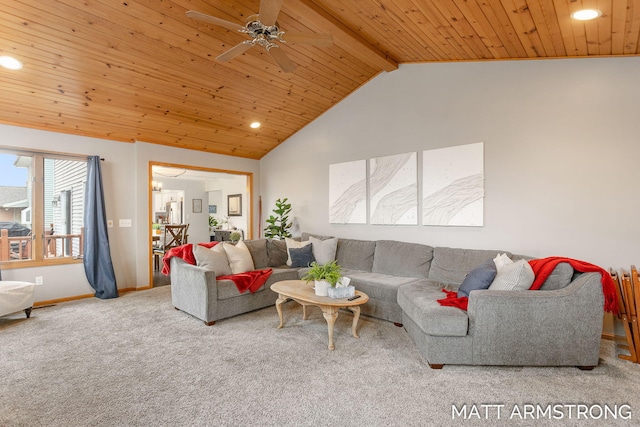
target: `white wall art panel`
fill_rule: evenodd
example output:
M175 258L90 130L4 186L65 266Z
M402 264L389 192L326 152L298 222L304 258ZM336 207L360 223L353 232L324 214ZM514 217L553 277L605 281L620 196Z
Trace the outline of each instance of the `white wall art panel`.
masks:
M484 192L483 142L466 145L423 151L423 192L422 207L423 225L447 226L483 226Z
M330 223L339 224L366 224L366 160L360 160L329 165L329 217Z
M370 173L369 178L370 194L371 224L404 225L417 225L417 153L406 153L397 155L374 158L370 159Z

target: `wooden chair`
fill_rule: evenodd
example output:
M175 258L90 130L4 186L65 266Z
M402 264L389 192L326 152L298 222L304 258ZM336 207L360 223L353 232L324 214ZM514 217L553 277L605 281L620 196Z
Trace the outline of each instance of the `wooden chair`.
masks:
M164 227L163 240L161 244L158 248L154 248L153 252L154 260L154 268L159 271L160 267L160 260L169 249L188 243L188 237L187 232L190 224L181 224L179 225L165 225Z
M618 348L629 351L629 355L621 354L617 355L620 359L627 360L636 363L638 359L638 327L637 310L633 302L631 281L628 274L622 270L618 273L612 270L609 271L616 286L616 292L618 299L618 319L622 322L625 332L626 344L619 344Z

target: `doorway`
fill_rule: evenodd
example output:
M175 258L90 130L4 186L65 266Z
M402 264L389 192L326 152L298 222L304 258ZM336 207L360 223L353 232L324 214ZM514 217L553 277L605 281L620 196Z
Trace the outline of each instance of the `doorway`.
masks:
M169 277L162 274L162 260L155 258L153 254L154 244L161 242L164 224L189 224L186 242L193 244L212 241L215 237L214 228L238 229L246 240L253 237L253 208L252 204L253 186L253 174L249 172L235 171L156 162L149 162L148 180L149 190L149 272L151 287L170 285ZM227 201L229 195L238 196L242 200L241 211L235 211L236 205L232 204L230 212ZM216 227L209 226L214 222L218 223Z

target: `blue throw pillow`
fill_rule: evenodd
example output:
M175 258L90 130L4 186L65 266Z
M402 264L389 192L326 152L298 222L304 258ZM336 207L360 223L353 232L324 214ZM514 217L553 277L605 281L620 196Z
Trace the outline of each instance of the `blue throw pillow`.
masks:
M492 258L488 260L468 273L458 290L457 297L468 297L471 291L475 290L488 289L491 284L497 275L497 271L495 263Z
M291 267L308 267L311 263L315 261L312 249L313 244L309 244L299 248L290 248L289 251L291 258Z

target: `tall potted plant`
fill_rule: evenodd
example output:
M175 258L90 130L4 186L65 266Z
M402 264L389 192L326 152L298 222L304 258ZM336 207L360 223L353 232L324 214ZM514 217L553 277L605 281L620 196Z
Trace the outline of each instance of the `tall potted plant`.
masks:
M291 204L286 202L289 200L285 198L276 200L276 208L272 210L275 215L271 215L266 221L268 224L264 232L265 237L275 239L283 240L288 237L293 237L289 231L292 226L292 222L290 222L288 216L291 211Z

